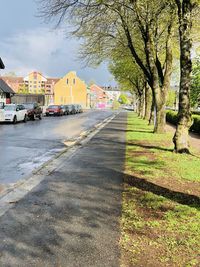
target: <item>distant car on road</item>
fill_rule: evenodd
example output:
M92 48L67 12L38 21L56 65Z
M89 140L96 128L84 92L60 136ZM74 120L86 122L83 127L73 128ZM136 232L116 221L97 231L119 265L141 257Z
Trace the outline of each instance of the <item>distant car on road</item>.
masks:
M11 122L15 124L16 123L19 121L23 121L26 122L27 120L27 112L26 108L22 105L12 104L6 104L4 108L4 115L5 121Z
M134 106L132 105L123 105L122 108L126 110L133 111L134 111Z
M63 110L61 106L62 105L50 105L46 110L46 116L54 115L61 116L64 114Z
M23 104L24 106L27 110L28 118L34 120L36 119L34 118L37 118L41 120L42 118L42 109L39 105L38 103L25 103Z

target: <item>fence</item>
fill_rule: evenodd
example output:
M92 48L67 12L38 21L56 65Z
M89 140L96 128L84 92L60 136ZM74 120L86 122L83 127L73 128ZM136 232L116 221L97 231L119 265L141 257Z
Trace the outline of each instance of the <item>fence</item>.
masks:
M46 105L45 104L45 96L41 94L16 94L13 96L11 96L11 103L19 104L26 103L31 103L36 102L40 104L42 106Z

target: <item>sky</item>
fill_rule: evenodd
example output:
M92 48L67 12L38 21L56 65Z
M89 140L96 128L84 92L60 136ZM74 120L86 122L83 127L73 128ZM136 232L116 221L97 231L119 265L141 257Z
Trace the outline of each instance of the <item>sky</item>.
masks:
M102 86L115 85L115 82L112 76L109 72L105 63L96 69L94 68L85 67L83 62L80 62L77 57L79 49L78 39L66 38L66 33L60 29L55 29L54 24L45 24L43 20L37 17L37 8L39 7L34 0L0 0L1 13L0 20L0 56L2 59L6 68L0 72L1 75L11 72L15 72L17 76L27 76L28 73L34 71L40 71L44 76L51 77L62 77L70 71L76 71L78 76L87 82L93 81Z

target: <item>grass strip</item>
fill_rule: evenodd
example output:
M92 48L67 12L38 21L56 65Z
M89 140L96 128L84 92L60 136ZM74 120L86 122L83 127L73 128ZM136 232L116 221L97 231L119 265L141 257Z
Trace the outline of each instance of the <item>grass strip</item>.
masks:
M189 266L200 266L200 170L200 157L189 155L181 155L173 153L172 133L168 133L163 135L153 134L153 127L147 125L147 122L139 118L133 113L129 113L128 119L127 136L126 161L124 183L122 218L121 223L122 233L120 242L122 250L122 258L121 267L132 266Z

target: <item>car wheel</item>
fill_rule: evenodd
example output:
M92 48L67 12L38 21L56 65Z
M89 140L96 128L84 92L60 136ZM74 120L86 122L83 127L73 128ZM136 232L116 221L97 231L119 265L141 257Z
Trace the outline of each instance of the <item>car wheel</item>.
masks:
M43 119L42 118L42 115L41 114L38 116L39 120Z
M26 123L27 121L27 115L25 115L24 118L23 122Z
M32 115L32 119L34 122L35 118L35 114Z
M13 124L16 124L17 123L17 119L16 114L13 119Z

